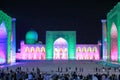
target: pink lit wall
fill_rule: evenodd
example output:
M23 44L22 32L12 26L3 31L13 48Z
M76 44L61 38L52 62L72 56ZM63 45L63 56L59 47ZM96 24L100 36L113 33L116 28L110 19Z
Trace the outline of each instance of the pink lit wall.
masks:
M117 61L118 59L118 49L117 44L118 46L117 42L117 38L112 38L111 41L111 60L113 61Z
M85 45L79 44L81 45L76 45L76 59L79 60L99 60L100 58L100 50L99 52L100 48L99 50L99 45L95 44L97 45L92 44L94 45Z
M21 42L21 46L20 50L21 49L20 53L16 53L16 59L19 60L46 60L46 55L45 46L38 44L24 44L24 41ZM78 60L100 60L100 45L98 44L94 44L96 45L92 44L91 45L79 44L81 45L76 45L76 52L75 59ZM63 54L65 53L66 54L68 53L66 45L62 46L63 47L58 49L54 44L54 53L55 55L54 56L54 60L58 60L58 59L62 60L60 59L64 60L68 60L67 57L68 56ZM63 53L62 56L64 57L60 58L59 59L60 55L57 54L56 53L57 53L56 51L60 52L58 53ZM56 58L57 56L57 59Z
M40 44L24 44L24 41L22 41L21 44L21 49L20 53L17 53L16 58L18 60L45 60L46 57L45 53L46 54L45 50L45 46L44 46Z

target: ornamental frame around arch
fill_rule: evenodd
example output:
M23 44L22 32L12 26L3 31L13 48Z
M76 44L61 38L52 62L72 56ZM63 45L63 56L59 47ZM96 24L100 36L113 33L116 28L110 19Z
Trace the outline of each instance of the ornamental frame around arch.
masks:
M114 25L115 24L118 31L118 60L116 61L120 62L120 2L115 6L114 7L114 8L110 10L110 11L107 15L107 32L106 30L107 34L107 60L111 60L110 56L111 52L111 28L114 21Z
M53 58L53 45L55 44L53 44L56 39L60 37L63 37L68 43L68 59L72 60L75 59L76 47L76 32L74 31L47 31L46 34L46 57L48 60L52 60Z
M11 34L12 28L12 18L6 14L2 11L0 9L0 25L4 20L5 26L6 24L7 36L7 51L6 55L7 53L6 58L7 62L5 63L10 63L11 61L11 44L10 46L11 42L11 36L12 32Z

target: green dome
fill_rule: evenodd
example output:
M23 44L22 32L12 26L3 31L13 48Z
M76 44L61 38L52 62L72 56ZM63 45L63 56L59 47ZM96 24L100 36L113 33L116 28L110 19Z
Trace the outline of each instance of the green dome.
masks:
M26 35L26 43L29 44L35 44L38 39L38 35L36 31L32 30L31 30L27 32Z

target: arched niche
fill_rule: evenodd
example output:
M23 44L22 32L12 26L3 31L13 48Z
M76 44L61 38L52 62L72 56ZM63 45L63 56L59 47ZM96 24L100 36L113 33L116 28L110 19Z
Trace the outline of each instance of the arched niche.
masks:
M56 59L59 60L67 60L68 58L68 43L64 38L61 37L57 38L54 42L54 47L53 45L54 49L53 47L54 50L53 55L53 59L56 60Z
M3 21L0 25L0 64L2 64L6 62L6 58L7 54L6 55L7 51L7 32L6 27L4 22Z
M48 60L52 60L54 56L53 55L54 51L53 47L54 49L53 45L54 47L54 43L58 38L62 38L66 40L68 44L68 59L71 60L75 59L76 48L75 44L76 46L76 32L74 31L47 31L46 34L46 59Z
M110 57L112 61L117 61L118 59L118 33L117 28L115 24L116 23L112 23L111 31L110 36L111 34L111 47L110 51L111 49L110 53Z

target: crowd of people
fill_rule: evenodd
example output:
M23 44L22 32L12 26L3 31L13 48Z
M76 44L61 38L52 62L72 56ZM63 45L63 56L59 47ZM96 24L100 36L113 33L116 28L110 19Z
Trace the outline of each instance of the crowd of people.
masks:
M41 70L37 67L38 68L33 68L30 72L28 69L24 70L21 69L21 67L19 67L14 70L7 68L6 70L2 69L0 69L0 80L120 80L120 75L112 74L113 75L105 74L98 74L100 73L92 74L93 73L85 75L79 73L78 75L77 71L67 71L63 73L62 71L58 71L49 73L50 72L45 72L39 71Z

